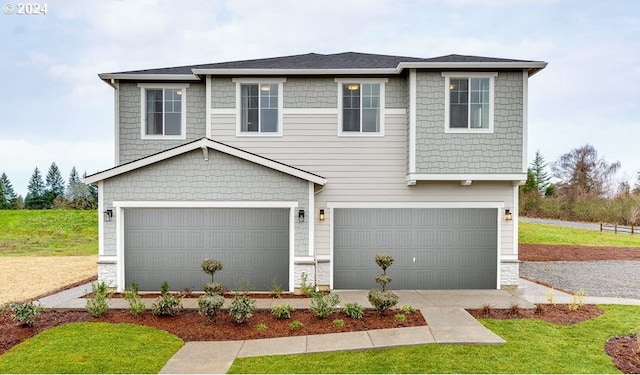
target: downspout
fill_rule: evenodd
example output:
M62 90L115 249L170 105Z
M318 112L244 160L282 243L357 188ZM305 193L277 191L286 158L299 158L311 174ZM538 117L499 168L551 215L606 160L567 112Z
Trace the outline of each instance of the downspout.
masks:
M119 83L116 79L111 79L110 85L114 88L114 103L115 101L114 110L114 162L116 166L120 164L119 161Z

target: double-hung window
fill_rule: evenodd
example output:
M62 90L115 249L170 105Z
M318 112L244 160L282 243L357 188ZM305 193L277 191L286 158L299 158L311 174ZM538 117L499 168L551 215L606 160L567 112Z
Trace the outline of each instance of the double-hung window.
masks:
M185 131L186 115L185 110L187 85L169 85L147 84L139 84L141 91L141 135L143 139L186 139Z
M445 74L445 131L450 132L493 132L493 126L494 78L496 74L474 73L468 73L468 75L456 73Z
M339 85L339 131L340 135L383 135L384 131L384 83L387 80L348 80L336 79Z
M241 79L236 79L238 99L237 97L238 117L238 135L282 135L282 83L285 80L274 80L256 81Z

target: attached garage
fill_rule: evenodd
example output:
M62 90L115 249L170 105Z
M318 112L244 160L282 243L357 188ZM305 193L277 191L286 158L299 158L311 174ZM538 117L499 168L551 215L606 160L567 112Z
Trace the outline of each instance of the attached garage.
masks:
M222 261L224 268L215 275L216 280L231 289L247 288L251 290L268 291L274 279L281 285L283 290L289 290L290 244L290 208L124 208L124 258L125 282L128 286L135 281L143 291L159 290L163 281L167 281L173 290L189 289L200 290L203 283L210 281L209 276L202 271L201 264L206 257Z
M389 286L393 289L497 289L498 243L498 208L333 208L334 235L333 289L369 289L377 287L375 276L381 272L374 259L376 253L385 252L393 255L396 260L388 271L393 280Z

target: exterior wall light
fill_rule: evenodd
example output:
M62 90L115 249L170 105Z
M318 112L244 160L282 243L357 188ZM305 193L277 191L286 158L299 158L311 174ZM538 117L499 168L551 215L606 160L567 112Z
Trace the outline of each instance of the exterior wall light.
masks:
M349 84L346 86L348 90L353 91L358 90L359 88L359 84Z
M510 210L508 209L505 210L504 219L507 221L511 221L513 218L513 216Z
M106 222L111 222L113 217L113 211L112 209L108 209L103 212L104 216L105 223Z
M325 219L325 213L324 209L320 209L319 218L320 221L324 221Z
M299 222L304 222L305 220L305 214L304 210L299 210L298 215Z

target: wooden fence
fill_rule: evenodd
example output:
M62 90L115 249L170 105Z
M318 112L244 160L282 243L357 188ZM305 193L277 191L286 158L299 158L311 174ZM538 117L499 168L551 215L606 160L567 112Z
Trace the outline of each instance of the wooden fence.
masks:
M616 234L619 232L623 233L638 234L638 227L636 226L626 226L614 224L610 224L600 223L600 232L605 231L612 231L616 233Z

